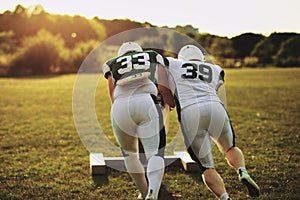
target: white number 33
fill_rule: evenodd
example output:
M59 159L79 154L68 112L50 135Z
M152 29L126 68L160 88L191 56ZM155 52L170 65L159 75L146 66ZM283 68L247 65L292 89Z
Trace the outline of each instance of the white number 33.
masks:
M146 70L150 68L150 60L149 55L150 54L142 52L144 53L140 53L132 55L123 56L117 59L116 62L121 64L121 68L120 68L117 70L119 74L123 74L129 72L133 69L137 70L139 69Z

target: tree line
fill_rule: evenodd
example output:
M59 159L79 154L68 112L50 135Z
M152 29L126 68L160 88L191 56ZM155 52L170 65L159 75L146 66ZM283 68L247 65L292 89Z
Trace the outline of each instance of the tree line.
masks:
M7 11L0 15L0 75L5 76L59 73L73 73L77 72L81 64L87 55L102 41L110 37L127 30L138 28L156 27L148 22L142 23L125 19L106 20L95 17L92 19L88 19L82 16L56 15L47 13L41 5L26 7L17 4L14 11ZM224 67L263 67L267 66L288 67L295 67L300 66L300 34L296 33L273 33L269 36L265 36L261 34L246 33L231 38L208 34L201 33L191 25L184 26L165 27L186 35L203 46L212 57L215 63L219 64ZM141 37L139 43L150 43L165 42L166 36L157 35L155 40L151 40ZM173 44L165 44L171 46Z

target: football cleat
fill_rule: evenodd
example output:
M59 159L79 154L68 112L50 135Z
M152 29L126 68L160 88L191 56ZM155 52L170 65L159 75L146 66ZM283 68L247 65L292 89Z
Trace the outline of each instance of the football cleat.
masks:
M239 170L239 181L241 182L247 187L249 195L252 197L258 197L260 193L260 189L258 185L255 182L250 176L247 172Z
M145 200L156 200L156 199L153 194L153 190L151 189L150 188L150 193L146 196Z

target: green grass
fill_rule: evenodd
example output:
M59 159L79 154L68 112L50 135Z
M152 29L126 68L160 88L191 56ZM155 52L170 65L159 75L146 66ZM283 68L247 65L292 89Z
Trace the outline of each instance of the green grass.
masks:
M75 75L63 75L65 76L18 78L0 78L0 85L0 180L0 199L134 199L139 194L127 173L111 170L107 176L92 177L89 168L89 153L83 145L75 128L72 110L72 97ZM299 84L300 68L282 69L271 68L269 69L226 69L226 91L228 103L228 110L237 136L236 140L237 144L244 152L248 170L261 187L261 199L299 199L300 172L299 168L300 154L299 146L300 92ZM198 174L185 172L180 168L168 167L164 176L161 192L161 199L216 199L206 188ZM234 171L229 167L221 154L214 148L216 167L224 179L228 191L233 199L248 199L246 189L240 184ZM100 124L109 140L115 142L111 132L109 121L109 109L110 105L105 80L101 79L99 85L96 96L96 106L97 114ZM171 122L170 135L178 130L175 112L171 112ZM171 194L178 194L182 197L171 197ZM105 105L99 102L105 100Z

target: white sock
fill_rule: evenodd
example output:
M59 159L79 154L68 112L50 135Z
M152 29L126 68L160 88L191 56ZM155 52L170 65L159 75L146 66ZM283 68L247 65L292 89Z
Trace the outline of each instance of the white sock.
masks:
M247 172L247 171L245 167L239 167L237 171L239 174L239 171L246 172Z
M220 197L220 200L228 200L229 198L228 194L227 193L223 193Z
M153 156L149 159L147 169L148 187L148 192L149 194L151 188L153 190L153 194L156 199L158 198L158 195L160 188L164 172L165 165L164 164L164 160L162 157L158 156Z

